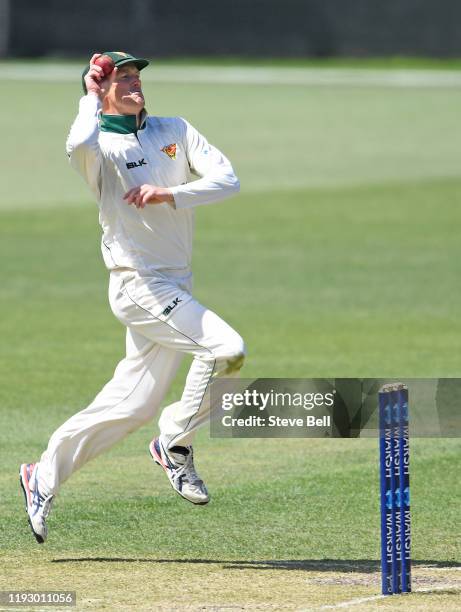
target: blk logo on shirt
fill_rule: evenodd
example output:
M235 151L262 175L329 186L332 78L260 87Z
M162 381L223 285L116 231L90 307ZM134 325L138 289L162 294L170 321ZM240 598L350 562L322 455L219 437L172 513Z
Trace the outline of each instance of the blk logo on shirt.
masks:
M135 162L127 162L126 165L127 169L130 169L143 166L143 165L147 165L147 163L144 158Z

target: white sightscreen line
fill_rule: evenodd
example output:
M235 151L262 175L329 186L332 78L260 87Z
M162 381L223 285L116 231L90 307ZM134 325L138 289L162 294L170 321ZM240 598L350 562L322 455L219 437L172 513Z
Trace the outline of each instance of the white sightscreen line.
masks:
M283 85L304 86L349 87L417 88L461 88L461 71L457 70L391 69L333 68L304 68L282 67L230 66L168 65L162 66L154 64L142 74L142 83L187 83L232 84L248 86ZM79 82L82 66L75 63L31 62L5 61L0 63L0 80Z
M10 0L0 0L0 57L7 57L9 48L10 28Z

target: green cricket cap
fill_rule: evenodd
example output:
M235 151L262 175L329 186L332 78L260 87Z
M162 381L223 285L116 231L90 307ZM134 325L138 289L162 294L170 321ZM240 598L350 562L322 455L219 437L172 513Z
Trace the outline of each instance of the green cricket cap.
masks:
M128 53L120 51L106 51L101 54L103 55L107 55L113 60L116 67L120 67L121 66L128 63L134 63L139 70L141 70L146 67L149 63L149 61L143 58L138 58ZM87 91L84 79L89 70L90 66L88 64L85 68L82 74L82 85L84 93L87 94Z

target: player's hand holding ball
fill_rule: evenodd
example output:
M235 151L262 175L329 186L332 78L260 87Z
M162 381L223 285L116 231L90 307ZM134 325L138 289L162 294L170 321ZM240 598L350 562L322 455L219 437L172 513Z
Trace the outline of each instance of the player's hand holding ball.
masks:
M84 78L85 84L88 92L97 95L101 100L104 98L116 76L117 70L113 61L109 56L100 54L94 54L90 61L90 68Z
M124 198L128 204L134 204L138 209L143 208L148 204L160 204L166 202L174 202L174 198L170 190L166 188L148 184L144 184L129 190L124 196Z

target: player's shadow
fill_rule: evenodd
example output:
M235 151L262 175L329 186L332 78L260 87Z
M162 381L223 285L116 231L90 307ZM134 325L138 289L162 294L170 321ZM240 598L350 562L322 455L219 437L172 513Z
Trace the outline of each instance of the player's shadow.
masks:
M239 560L185 559L157 559L135 558L105 557L83 557L81 558L71 558L53 559L52 563L103 563L107 562L122 563L141 563L164 564L172 563L185 564L215 564L220 565L225 569L277 570L299 570L321 572L366 573L374 573L380 571L380 561L373 559L350 560L326 559L282 560ZM411 565L432 568L461 568L461 563L453 561L427 560L413 560Z

